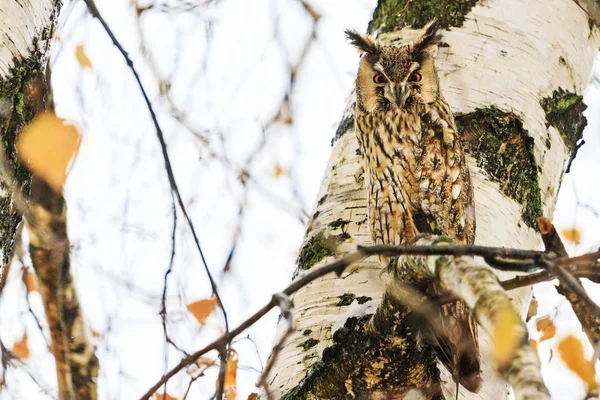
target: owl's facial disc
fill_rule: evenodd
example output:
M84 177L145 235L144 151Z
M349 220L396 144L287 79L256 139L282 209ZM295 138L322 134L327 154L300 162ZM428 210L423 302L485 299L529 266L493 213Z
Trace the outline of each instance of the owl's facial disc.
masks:
M403 108L406 106L409 99L418 95L419 86L418 82L422 80L422 75L418 72L417 72L420 66L419 63L413 62L402 78L395 81L386 77L385 75L385 80L381 80L381 76L384 76L383 72L377 72L378 65L375 66L376 68L373 82L379 86L379 90L382 91L383 97L386 100L393 106L397 108Z

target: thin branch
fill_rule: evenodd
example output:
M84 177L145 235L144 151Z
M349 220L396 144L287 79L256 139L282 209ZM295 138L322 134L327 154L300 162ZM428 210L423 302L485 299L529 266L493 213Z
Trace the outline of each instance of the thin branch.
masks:
M548 271L549 264L564 266L569 264L572 259L567 257L552 257L540 251L468 245L460 245L442 246L438 245L422 246L357 246L359 250L329 264L314 267L294 281L280 293L290 296L316 279L333 272L340 276L349 265L373 255L384 255L390 257L396 257L404 255L421 256L452 256L456 257L469 256L479 256L487 260L499 261L502 265L498 267L492 264L492 267L501 270L506 270L506 264L510 263L512 269L522 273L547 269L537 274L547 277L555 276L556 270ZM237 327L226 333L208 345L184 358L174 367L160 378L139 400L148 400L158 388L187 366L192 364L201 356L212 350L217 350L228 343L259 320L280 303L275 294L269 302ZM502 287L516 284L513 282L507 281L502 283ZM592 257L590 263L594 264L597 257L594 252Z
M219 302L219 305L224 317L226 331L229 332L229 327L227 313L218 291L217 285L212 276L200 244L194 225L189 216L176 182L169 155L168 156L167 146L162 129L158 121L155 111L143 85L140 77L131 59L99 12L95 4L94 0L84 0L90 12L100 23L115 46L122 55L133 75L143 96L155 128L156 133L160 144L165 165L171 189L175 195L178 203L192 234L206 272L209 279L213 294Z

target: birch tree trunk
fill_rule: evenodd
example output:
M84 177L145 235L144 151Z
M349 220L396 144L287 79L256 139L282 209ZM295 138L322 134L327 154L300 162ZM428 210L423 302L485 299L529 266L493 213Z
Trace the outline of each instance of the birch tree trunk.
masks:
M477 223L476 244L531 249L540 248L541 241L535 226L536 217L544 215L551 218L563 174L586 124L582 94L588 83L600 35L593 16L575 0L554 0L551 5L545 0L506 0L414 1L406 7L406 0L379 0L368 31L382 40L412 40L416 30L435 17L444 29L436 61L444 95L455 113L459 132L469 154L469 165L475 188ZM301 289L293 297L295 330L283 347L268 379L270 391L275 398L378 398L411 380L416 369L435 378L430 352L414 349L414 344L404 344L405 352L395 358L380 349L369 366L360 363L369 356L368 345L360 344L359 323L373 314L383 294L386 278L374 257L356 265L339 277L328 275ZM370 244L362 163L354 130L353 95L337 131L332 153L299 257L296 275L317 265L329 262L359 245ZM493 371L489 361L490 337L480 331L483 363L483 388L477 395L461 389L459 399L507 399L508 387ZM530 288L509 292L516 307L525 313L530 297ZM446 397L452 397L456 387L443 369ZM282 323L275 342L284 334L286 325ZM411 28L396 30L404 22ZM511 276L507 273L501 273L501 280Z
M38 176L33 177L21 163L17 155L17 141L23 129L37 114L53 108L46 69L51 41L57 23L61 0L0 0L0 42L0 125L3 142L0 160L1 189L0 198L0 245L2 274L6 276L17 226L25 213L30 240L30 251L33 267L41 284L39 290L43 301L51 337L51 350L55 359L59 399L97 399L97 387L98 363L83 316L70 270L69 245L66 222L66 204L61 194L52 189Z
M49 51L51 39L56 25L61 2L57 0L0 0L0 127L4 157L0 171L2 178L0 185L0 266L4 276L4 269L9 259L13 247L16 228L21 219L21 215L16 209L12 194L15 188L20 190L27 195L30 189L30 174L20 162L17 155L16 144L17 139L24 126L40 111L44 109L45 83L44 71Z

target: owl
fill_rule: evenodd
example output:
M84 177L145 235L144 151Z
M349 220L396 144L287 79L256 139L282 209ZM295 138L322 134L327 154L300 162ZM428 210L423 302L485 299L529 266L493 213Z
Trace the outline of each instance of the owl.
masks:
M365 167L365 175L369 201L369 223L372 239L375 244L396 245L408 244L416 235L424 233L449 236L460 244L473 244L475 234L474 196L469 171L451 110L440 91L433 50L438 44L437 24L434 20L424 28L415 42L403 45L388 45L353 31L346 31L348 39L362 54L356 80L356 108L355 127ZM455 380L471 391L477 391L481 383L477 326L468 307L463 301L439 305L443 328L419 327L427 341L435 348L440 359L452 374ZM426 290L428 296L435 297L444 291L433 281ZM382 256L382 262L387 264L389 260Z

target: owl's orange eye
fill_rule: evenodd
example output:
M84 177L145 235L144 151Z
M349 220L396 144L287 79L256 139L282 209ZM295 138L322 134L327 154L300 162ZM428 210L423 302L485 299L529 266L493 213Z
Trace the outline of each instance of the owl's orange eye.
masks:
M384 75L377 73L379 74L374 75L373 80L374 83L378 84L382 84L386 82L387 80Z
M413 73L409 79L412 82L417 82L421 81L422 77L422 75L420 73L416 72L414 73Z

